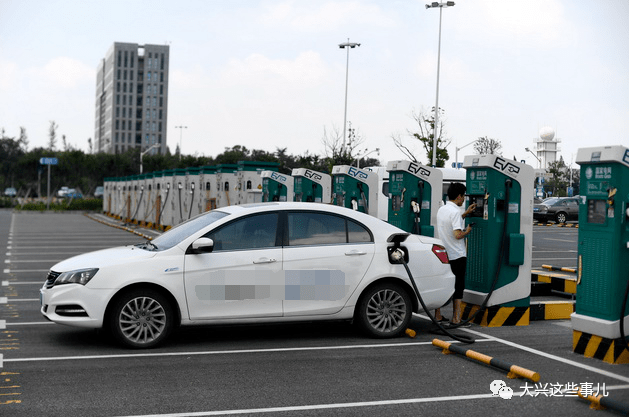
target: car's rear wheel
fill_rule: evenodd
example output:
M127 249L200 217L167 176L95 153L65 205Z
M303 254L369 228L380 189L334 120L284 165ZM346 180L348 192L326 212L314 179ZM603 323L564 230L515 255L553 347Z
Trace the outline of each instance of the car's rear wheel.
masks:
M109 327L116 340L126 346L134 348L148 348L156 346L164 341L172 331L174 324L174 318L173 309L168 299L158 292L151 289L137 289L126 293L114 300L109 318Z
M555 218L557 223L563 224L561 223L566 223L567 217L566 213L562 212L560 212L556 214Z
M398 284L392 283L381 283L370 288L361 296L356 314L356 319L361 328L370 336L378 338L383 338L396 337L402 334L406 329L412 317L412 302L407 290Z

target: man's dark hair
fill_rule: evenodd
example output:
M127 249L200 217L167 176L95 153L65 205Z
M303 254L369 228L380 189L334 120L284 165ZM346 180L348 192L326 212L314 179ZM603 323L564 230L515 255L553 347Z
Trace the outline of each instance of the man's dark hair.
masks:
M460 195L465 195L466 191L466 187L464 184L457 182L453 182L449 187L447 193L449 201L450 200L454 200Z

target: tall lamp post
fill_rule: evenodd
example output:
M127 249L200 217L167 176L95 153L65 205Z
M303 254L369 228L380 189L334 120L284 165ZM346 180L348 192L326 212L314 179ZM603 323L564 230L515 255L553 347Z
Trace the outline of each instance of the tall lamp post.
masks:
M366 157L367 156L375 152L377 152L378 155L380 155L380 148L377 148L364 154L358 157L357 157L356 161L357 165L356 164L357 168L360 168L360 161Z
M535 155L535 153L534 153L527 147L526 146L525 151L526 151L531 153L538 161L538 166L540 170L541 168L541 162L540 158Z
M183 129L187 129L187 126L175 126L176 129L180 129L180 137L179 158L181 161L182 151L182 135Z
M456 169L459 169L458 156L458 151L476 142L476 140L473 141L460 147L456 147L455 150L455 161Z
M347 42L339 44L339 48L343 49L347 49L346 72L346 77L345 100L344 114L343 133L343 141L342 152L344 153L346 142L347 113L347 108L348 86L348 79L349 57L349 50L361 45L360 43L350 42L348 37Z
M143 156L149 152L153 149L160 146L158 143L154 144L143 152L141 152L140 157L140 174L144 173L143 172Z
M426 4L426 9L438 7L440 11L439 28L438 56L437 73L436 93L435 118L433 140L432 167L436 167L437 139L437 134L439 115L439 108L438 104L439 100L439 85L440 63L441 35L442 8L447 7L451 7L455 5L454 1L448 1L446 2L433 2L429 4Z

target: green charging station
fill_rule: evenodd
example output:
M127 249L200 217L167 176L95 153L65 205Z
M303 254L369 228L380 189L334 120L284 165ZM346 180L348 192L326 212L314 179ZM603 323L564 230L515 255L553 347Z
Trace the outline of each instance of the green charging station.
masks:
M289 201L293 201L294 180L291 176L272 171L261 171L262 185L262 202L280 201L284 202Z
M437 169L421 165L415 162L402 160L398 161L391 161L386 165L389 173L389 191L388 222L410 233L423 235L435 238L435 228L437 220L437 212L440 206L443 178L442 172Z
M378 204L378 175L374 172L346 165L334 166L332 171L333 183L332 203L336 205L345 207L366 213L377 218Z
M511 325L528 325L530 308L534 177L533 167L514 161L508 160L496 155L474 155L465 157L464 164L466 170L466 184L469 201L468 206L474 203L477 205L473 213L466 218L466 225L473 223L472 230L467 240L467 266L465 290L463 302L481 306L496 281L495 287L486 305L509 308L516 307L514 318L506 316L502 323L486 324L490 326Z
M582 148L578 150L576 162L580 165L580 192L583 200L579 208L579 226L577 272L577 289L575 311L571 316L573 332L581 332L613 340L621 337L620 326L621 311L626 287L629 280L629 270L626 263L629 256L629 148L622 146L608 146L602 147ZM629 334L629 307L623 313L625 334Z
M294 201L303 202L307 202L330 203L331 199L331 176L327 174L304 168L294 168L291 174L294 179Z

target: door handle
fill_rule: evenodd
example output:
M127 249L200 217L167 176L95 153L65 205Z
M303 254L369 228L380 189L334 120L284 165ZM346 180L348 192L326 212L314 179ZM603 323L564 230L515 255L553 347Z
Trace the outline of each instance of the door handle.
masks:
M276 259L263 257L253 261L254 264L256 264L271 263L276 262Z
M350 251L345 253L346 256L355 256L366 255L367 253L366 251L352 250Z

